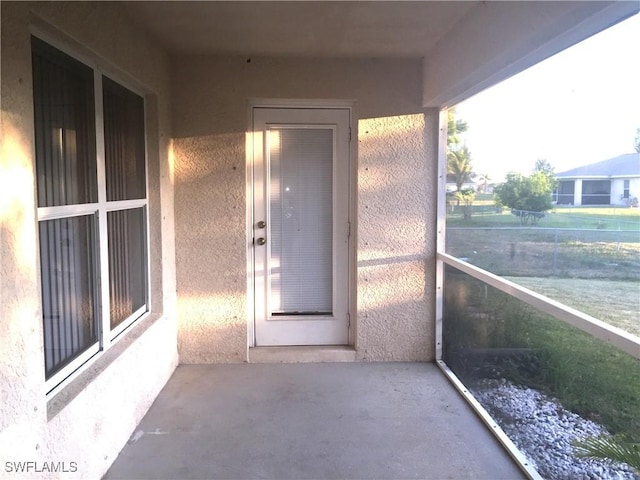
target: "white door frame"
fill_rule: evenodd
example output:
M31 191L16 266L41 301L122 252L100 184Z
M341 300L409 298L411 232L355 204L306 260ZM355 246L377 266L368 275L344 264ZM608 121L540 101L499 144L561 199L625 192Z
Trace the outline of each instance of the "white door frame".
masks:
M247 342L247 349L256 346L255 333L254 274L254 251L253 244L255 219L253 210L254 196L253 160L254 156L253 125L253 108L315 108L322 109L335 108L348 109L350 113L350 138L357 138L353 112L354 101L346 100L320 99L284 99L250 98L247 104L247 126L245 142L246 164L245 162L246 194L245 216L246 220L246 274ZM355 192L357 187L356 146L357 142L351 140L349 151L349 217L351 225L351 234L349 238L348 253L348 290L347 294L348 312L350 321L348 334L350 346L355 343L355 311L356 307L355 288L356 268L355 264L357 239L355 222L356 212Z

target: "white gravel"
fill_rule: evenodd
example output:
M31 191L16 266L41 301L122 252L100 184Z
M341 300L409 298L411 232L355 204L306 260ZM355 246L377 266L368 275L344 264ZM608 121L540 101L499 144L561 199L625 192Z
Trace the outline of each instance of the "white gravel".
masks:
M504 380L484 380L472 390L475 397L492 416L520 450L536 468L540 475L549 480L606 480L640 480L627 465L600 460L577 458L574 454L571 443L574 439L608 433L603 427L563 408L557 400L546 396L535 390L518 387Z

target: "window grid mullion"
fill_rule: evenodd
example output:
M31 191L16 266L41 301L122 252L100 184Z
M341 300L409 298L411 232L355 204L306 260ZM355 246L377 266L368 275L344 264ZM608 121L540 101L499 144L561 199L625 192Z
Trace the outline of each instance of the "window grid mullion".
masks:
M86 204L69 205L49 207L39 207L37 211L38 217L38 221L50 220L62 218L69 218L77 216L94 215L98 209L98 203L88 203Z
M97 184L97 196L91 195L80 198L68 197L68 192L43 189L37 200L37 220L41 222L87 216L91 217L91 250L93 269L90 280L92 283L94 320L89 329L97 329L95 342L45 381L47 396L54 395L81 372L91 357L113 345L117 337L149 310L150 294L149 231L148 198L149 182L147 169L148 151L144 148L144 176L145 188L143 198L107 202L107 158L108 140L105 136L104 99L105 78L103 72L109 71L109 67L102 68L90 53L77 53L73 45L67 45L45 32L39 31L32 37L43 45L35 49L43 56L57 58L56 50L73 61L77 61L93 71L93 116L90 112L82 121L85 129L92 121L95 127L95 151L83 153L95 161L91 175ZM144 259L145 287L143 305L111 331L111 286L109 264L109 212L123 211L142 208L142 222L144 226L144 237L141 255ZM68 141L77 139L66 136L65 131L53 132L44 131L48 138L39 137L39 141L46 154L61 160L57 163L44 162L35 173L65 181L61 189L80 183L82 179L66 160ZM41 119L36 118L36 128L45 128L49 124L54 125L56 119L66 126L70 112L66 109L53 110L45 100L51 97L56 105L69 103L73 94L69 92L55 92L63 82L56 75L63 75L60 71L50 71L42 66L43 74L38 79L42 106ZM45 335L45 354L55 355L55 345L60 344L63 335L71 349L81 343L83 333L71 323L65 325L62 320L53 326L50 338ZM134 80L110 71L115 83L143 98L144 126L147 116L144 90L130 85ZM77 258L63 258L65 252L58 249L56 244L40 255L54 255L53 262L57 257L73 271ZM56 301L56 310L78 310L69 308L62 308L61 302L76 302L73 298L58 298L54 291L58 286L54 284L42 285L43 291L48 287L50 302ZM60 287L69 292L77 291L78 279L64 279ZM51 135L61 135L54 147L48 146L47 141L54 145ZM142 132L145 148L147 144L147 129L143 126ZM53 222L45 226L54 229L60 229L59 222ZM67 198L65 202L57 201L58 197ZM40 197L49 198L49 201L41 201ZM85 200L92 203L73 203Z
M99 262L98 283L100 303L100 345L102 350L106 350L110 344L110 312L109 277L108 248L107 213L106 172L105 167L105 149L102 81L102 73L95 68L94 73L95 105L97 178L98 190L98 242Z
M125 200L111 201L107 202L106 207L105 207L107 211L118 211L131 209L142 208L147 206L147 198L143 199Z

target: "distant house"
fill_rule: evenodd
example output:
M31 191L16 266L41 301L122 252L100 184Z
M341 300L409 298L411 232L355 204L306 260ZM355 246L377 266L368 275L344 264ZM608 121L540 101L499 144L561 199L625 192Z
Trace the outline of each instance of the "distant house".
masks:
M554 195L554 199L558 205L606 205L637 206L640 195L640 153L624 154L610 159L555 174L559 182L558 187Z
M457 191L456 179L455 175L447 174L446 179L446 192L453 192ZM477 183L473 180L469 180L463 184L461 188L462 190L471 189L477 192L478 188Z

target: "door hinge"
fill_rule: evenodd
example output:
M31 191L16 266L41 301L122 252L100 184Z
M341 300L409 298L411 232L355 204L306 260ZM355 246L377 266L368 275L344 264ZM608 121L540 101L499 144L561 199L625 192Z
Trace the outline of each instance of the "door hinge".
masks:
M350 313L347 313L347 328L350 328L351 326L350 317Z
M349 127L349 142L353 141L352 140L352 129L353 128Z
M349 221L347 222L348 226L347 224L348 227L347 232L347 238L350 238L351 234L351 222Z

